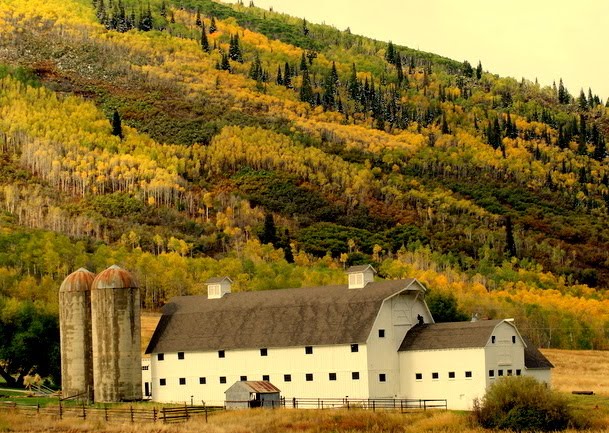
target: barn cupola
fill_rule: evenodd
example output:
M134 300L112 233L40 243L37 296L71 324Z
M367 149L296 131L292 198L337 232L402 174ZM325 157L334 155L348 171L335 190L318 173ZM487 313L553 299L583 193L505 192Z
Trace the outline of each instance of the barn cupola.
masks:
M232 281L229 277L221 277L211 278L204 282L206 283L208 290L208 299L220 299L226 294L231 292Z
M376 270L370 265L362 265L358 266L353 266L347 269L348 279L348 289L359 289L365 287L369 283L374 281L374 275L376 274Z

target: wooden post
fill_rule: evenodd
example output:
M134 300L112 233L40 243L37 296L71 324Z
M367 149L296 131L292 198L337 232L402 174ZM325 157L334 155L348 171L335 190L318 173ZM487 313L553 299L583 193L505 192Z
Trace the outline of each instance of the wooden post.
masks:
M297 408L297 401L295 397L293 397L293 408Z
M153 422L155 423L157 420L157 409L155 408L153 408Z
M375 412L375 400L373 400L372 403L373 412Z
M62 411L62 407L61 398L59 401L59 419L62 420L63 415Z
M130 407L130 413L131 423L134 423L134 413L132 405Z
M187 420L189 419L189 415L188 408L187 404L185 402L185 415Z
M425 412L426 410L426 400L424 400L423 403L423 408Z
M205 410L205 421L207 424L208 420L208 409L206 405L204 406Z
M165 408L162 408L163 422L166 423L166 415Z
M40 403L37 403L37 414L41 413L40 412Z
M82 412L83 420L86 420L86 410L84 402L83 401L82 408Z
M108 422L109 420L108 413L108 409L107 405L104 405L104 409L105 421Z

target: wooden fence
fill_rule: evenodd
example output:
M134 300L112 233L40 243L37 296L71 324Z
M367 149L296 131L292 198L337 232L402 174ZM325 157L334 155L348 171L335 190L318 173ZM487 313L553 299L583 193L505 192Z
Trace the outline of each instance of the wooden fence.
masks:
M323 398L293 398L282 400L284 407L299 408L332 409L362 409L375 411L378 410L398 410L403 413L409 411L435 409L447 409L447 400L443 399L377 399Z
M223 407L207 406L182 406L154 408L150 409L146 408L131 407L92 407L84 405L80 406L59 404L46 406L36 405L18 404L15 402L0 402L0 410L7 410L33 412L33 413L52 416L61 419L69 417L76 417L85 420L103 420L107 422L113 421L133 423L150 422L158 422L169 423L182 422L194 417L204 417L206 422L209 414L224 409Z

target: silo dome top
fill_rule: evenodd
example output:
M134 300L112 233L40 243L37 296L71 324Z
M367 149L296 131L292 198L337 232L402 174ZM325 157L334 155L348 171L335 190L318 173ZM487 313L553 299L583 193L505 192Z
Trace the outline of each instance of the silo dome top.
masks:
M95 277L95 274L82 267L77 270L66 277L62 283L60 287L60 292L83 292L90 291Z
M134 288L138 287L132 274L124 269L116 265L112 265L112 266L98 274L95 278L92 285L92 290L107 289L113 289Z

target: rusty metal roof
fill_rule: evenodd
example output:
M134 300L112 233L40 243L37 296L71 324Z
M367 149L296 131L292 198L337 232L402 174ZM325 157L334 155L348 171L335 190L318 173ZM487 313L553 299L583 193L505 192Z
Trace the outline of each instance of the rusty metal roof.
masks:
M116 265L114 265L96 275L91 288L92 290L109 289L138 288L138 285L131 273Z
M239 381L232 385L227 392L233 388L247 388L250 392L254 392L262 394L269 393L278 393L281 391L271 383L267 381Z
M82 267L77 270L66 277L62 283L60 287L60 292L83 292L90 291L95 277L95 274Z

